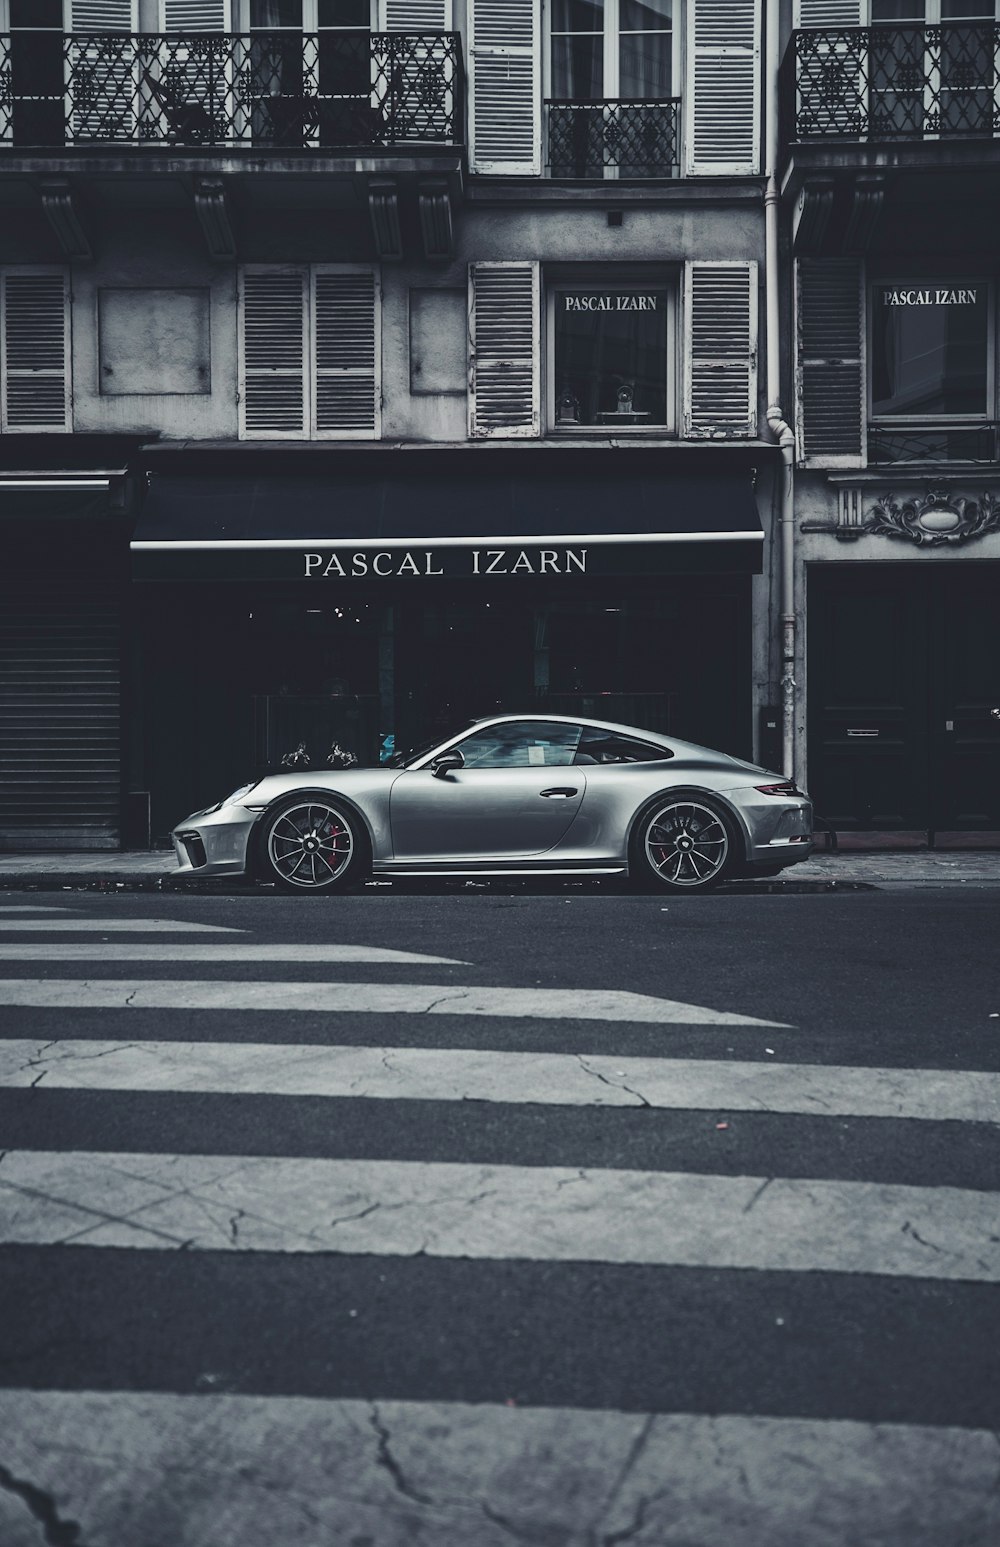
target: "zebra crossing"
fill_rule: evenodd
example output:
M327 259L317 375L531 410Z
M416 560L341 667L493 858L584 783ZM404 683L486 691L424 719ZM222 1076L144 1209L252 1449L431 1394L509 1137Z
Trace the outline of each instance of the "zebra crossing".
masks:
M346 941L278 943L251 931L162 916L130 917L45 903L0 907L0 1538L5 1547L47 1540L83 1547L227 1547L291 1541L351 1547L493 1547L516 1540L571 1547L709 1547L953 1547L1000 1540L1000 1463L987 1372L997 1363L1000 1185L967 1150L1000 1124L1000 1076L978 1070L845 1066L795 1060L796 1025L631 990L491 983L489 961ZM832 1143L849 1124L869 1145L852 1169ZM703 1056L677 1056L677 1030L704 1038ZM752 1156L730 1147L745 1126L755 1133ZM624 1028L644 1049L618 1053Z

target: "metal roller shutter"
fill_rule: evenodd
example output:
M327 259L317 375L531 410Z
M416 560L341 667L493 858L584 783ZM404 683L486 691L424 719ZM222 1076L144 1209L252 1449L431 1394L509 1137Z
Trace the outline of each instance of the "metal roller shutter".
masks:
M120 613L114 595L86 578L84 596L78 583L37 580L0 599L0 849L114 849L119 846L121 789L120 742Z

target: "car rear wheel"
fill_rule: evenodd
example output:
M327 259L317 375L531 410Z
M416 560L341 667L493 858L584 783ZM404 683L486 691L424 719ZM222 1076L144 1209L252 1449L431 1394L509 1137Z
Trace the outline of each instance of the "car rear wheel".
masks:
M731 821L720 808L700 797L673 797L660 801L649 810L638 825L633 842L631 871L634 877L663 889L690 892L710 889L731 873L736 861L736 837Z
M336 803L317 797L294 797L268 814L263 821L258 847L260 879L273 882L280 890L302 894L334 893L345 890L358 880L362 869L364 851L359 819Z

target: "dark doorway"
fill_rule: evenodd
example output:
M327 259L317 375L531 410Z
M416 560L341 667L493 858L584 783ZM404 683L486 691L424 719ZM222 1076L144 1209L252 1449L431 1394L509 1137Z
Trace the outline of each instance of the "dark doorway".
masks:
M940 844L971 842L975 833L1000 833L1000 718L991 713L1000 703L1000 563L963 561L944 563L815 565L808 575L808 659L809 787L819 813L834 829L885 832Z

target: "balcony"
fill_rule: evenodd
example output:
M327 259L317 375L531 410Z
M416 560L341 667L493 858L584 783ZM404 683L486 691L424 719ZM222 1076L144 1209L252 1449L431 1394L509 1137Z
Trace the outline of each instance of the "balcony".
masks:
M679 98L651 101L620 101L614 100L579 102L555 100L547 101L548 165L552 178L580 179L627 178L667 178L676 174L679 158Z
M462 55L458 34L375 33L342 30L324 33L69 34L23 31L0 35L0 148L32 150L119 148L326 150L373 150L462 145L464 125Z
M837 30L804 30L794 33L783 63L782 100L785 142L859 141L868 143L993 137L1000 133L1000 26L990 20L933 26L889 25Z

